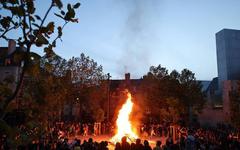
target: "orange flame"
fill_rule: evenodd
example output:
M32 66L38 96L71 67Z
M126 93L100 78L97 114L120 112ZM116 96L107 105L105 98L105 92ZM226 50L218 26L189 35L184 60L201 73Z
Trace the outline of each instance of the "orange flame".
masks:
M119 112L117 120L117 133L111 140L111 141L117 143L115 142L120 142L122 137L127 135L128 141L130 140L130 141L138 138L138 137L134 132L132 128L132 125L129 119L130 115L132 111L133 103L131 100L131 95L129 92L127 95L128 97L126 101L123 105Z

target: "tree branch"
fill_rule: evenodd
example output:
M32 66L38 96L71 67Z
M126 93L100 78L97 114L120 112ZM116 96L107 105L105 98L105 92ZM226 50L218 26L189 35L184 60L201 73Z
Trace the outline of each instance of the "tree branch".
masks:
M53 0L45 15L41 23L40 28L42 27L51 9L52 9L54 5Z
M21 7L24 14L23 15L23 24L24 22L23 26L23 30L21 31L23 31L23 35L25 42L27 41L26 30L26 24L25 26L26 22L26 12L25 12L23 0L19 1L21 2Z
M28 17L29 25L29 33L32 33L32 28L30 16L32 14L28 13Z
M9 29L4 31L0 36L0 38L2 38L7 39L5 38L4 38L6 33L14 29L15 27L14 26L10 28Z
M12 13L11 19L11 23L14 25L10 28L9 28L3 32L0 36L0 38L4 38L5 40L9 40L9 38L5 37L5 33L6 34L10 31L17 28L14 24L12 20L13 20L14 15Z
M65 26L69 23L69 21L65 21L65 22L61 28L63 29L61 30L63 30ZM57 41L57 38L58 40L61 36L58 35L53 41L52 43Z
M12 100L16 97L20 90L23 83L24 77L25 72L26 72L29 61L30 50L33 43L33 42L28 41L26 31L26 27L24 24L22 30L23 32L24 40L27 47L26 56L25 54L23 61L24 59L24 65L20 74L20 78L15 90L11 96L6 99L3 103L2 107L0 109L0 118L4 118L6 112L4 112L4 111ZM43 25L50 11L54 5L53 6L53 1L46 13L43 20L42 20L41 24L39 28L41 28ZM23 0L21 0L21 6L24 12L23 19L24 23L26 23L26 14L23 3ZM64 27L66 23L65 23L63 27ZM4 34L6 34L5 32Z

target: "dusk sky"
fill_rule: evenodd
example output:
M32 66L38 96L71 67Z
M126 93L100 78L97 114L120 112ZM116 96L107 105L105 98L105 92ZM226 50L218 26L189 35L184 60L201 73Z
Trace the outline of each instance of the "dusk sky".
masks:
M81 5L77 13L79 20L79 24L70 24L65 28L63 36L63 42L58 42L56 50L56 53L64 58L68 59L73 56L79 56L81 52L89 56L103 66L105 73L111 73L112 79L123 78L125 72L130 72L132 78L139 78L147 73L150 66L160 64L170 70L175 69L179 71L185 68L187 68L194 72L198 80L210 80L217 75L216 49L215 40L215 33L224 28L236 29L240 29L240 0L145 0L81 0ZM47 0L39 1L40 10L46 10L49 3ZM63 2L69 2L76 3L76 0L63 0Z

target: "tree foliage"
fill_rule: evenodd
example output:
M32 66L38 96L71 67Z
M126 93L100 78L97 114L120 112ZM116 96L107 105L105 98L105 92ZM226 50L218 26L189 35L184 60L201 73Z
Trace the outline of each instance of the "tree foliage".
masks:
M106 83L103 81L106 79L106 75L103 73L103 69L102 66L97 64L94 60L87 56L86 57L83 53L78 57L73 57L67 61L67 67L68 69L71 73L71 80L75 87L75 91L76 95L80 100L83 115L86 116L85 119L89 119L95 121L99 121L99 122L103 121L104 117L104 100L106 100L106 88L107 90Z
M23 143L32 138L28 137L35 137L32 135L28 135L29 131L37 127L39 132L44 130L40 129L40 124L36 124L35 120L38 119L44 110L43 108L49 108L44 106L51 102L52 104L48 106L54 108L52 107L60 98L58 94L64 94L62 88L67 86L63 84L62 79L54 76L51 72L50 65L46 64L45 69L40 69L40 57L35 57L36 55L32 55L31 50L32 46L41 47L48 57L52 56L58 40L62 40L63 30L66 25L70 23L78 23L75 12L81 3L69 4L65 7L61 0L51 0L46 11L42 16L37 13L38 6L36 5L37 1L31 0L0 0L0 42L7 40L14 39L20 47L24 47L26 51L23 54L15 55L14 61L24 61L19 78L19 81L16 86L15 90L10 93L5 91L0 91L6 94L4 97L1 93L0 110L0 121L2 126L0 128L0 135L4 133L9 135L7 136L14 135L9 138L15 139L12 142L22 141ZM12 101L20 94L21 90L25 90L29 92L22 92L23 94L24 103L29 105L30 107L25 111L27 118L25 126L26 128L22 130L9 127L4 120ZM25 77L29 78L30 83L26 84L25 89L21 89ZM53 12L56 17L52 20L47 17ZM54 19L63 21L58 25ZM6 87L5 82L1 82L1 87ZM16 134L22 135L21 138L16 139ZM48 67L48 72L46 71Z
M98 66L96 62L83 54L80 55L83 57L74 63L80 64L86 67L85 70L88 70L88 73L84 75L85 79L91 79L93 74L95 80L89 84L91 82L76 82L72 76L72 71L74 71L76 77L79 73L74 69L76 66L72 64L72 58L67 61L55 54L48 57L44 56L39 59L31 59L29 62L28 68L26 72L28 76L20 93L23 94L20 99L21 110L26 114L24 126L24 129L18 129L10 128L13 131L11 139L15 139L16 134L20 134L15 142L21 143L25 143L35 138L37 139L47 124L62 119L62 115L64 110L64 107L68 105L73 106L77 103L81 103L81 119L85 119L85 121L96 121L100 122L104 120L104 104L106 97L106 84L101 80L105 78L101 66ZM10 134L8 127L5 121L6 126L0 127L0 133L5 133ZM26 134L27 133L32 132L32 130L37 130L36 133ZM84 114L86 117L88 114L92 114L88 118L84 118ZM31 56L40 57L32 53ZM82 78L82 70L78 70L81 74ZM1 131L3 127L5 131ZM78 64L77 66L81 68Z
M145 107L146 106L151 111L151 115L156 116L156 118L159 118L164 121L171 122L177 122L181 116L189 116L189 106L193 109L194 114L201 110L205 101L204 100L204 96L201 90L201 86L200 82L196 81L195 75L191 71L187 69L183 69L180 73L174 70L169 74L167 69L159 65L157 66L151 66L148 73L143 78L143 83L141 87L141 91Z
M98 66L96 62L83 54L79 55L82 57L73 57L67 61L59 56L55 54L50 57L43 56L35 66L35 73L31 75L32 79L24 89L28 91L23 92L29 95L23 99L34 102L32 103L34 107L40 107L41 114L37 109L38 115L44 114L48 114L47 116L54 120L61 118L61 113L67 105L73 107L76 103L75 99L78 99L78 103L80 102L83 108L87 108L81 113L87 113L92 114L92 119L95 120L102 121L104 116L103 109L103 101L105 97L106 93L106 89L105 84L103 81L105 78L102 68L102 66ZM40 116L42 121L44 116ZM82 80L75 80L80 79Z
M68 66L71 71L72 75L72 81L75 83L79 83L82 85L88 86L95 85L99 84L99 81L103 80L105 77L105 75L103 73L103 69L101 65L99 67L98 64L92 59L90 59L87 55L86 57L83 53L79 56L81 57L72 57L68 62Z
M51 0L49 6L43 16L36 13L37 6L36 5L36 1L30 0L24 1L26 0L1 0L0 7L1 11L5 13L0 13L0 41L13 39L17 40L18 45L26 48L26 53L23 57L24 63L20 77L20 81L17 85L15 90L10 97L8 97L3 101L1 101L0 116L2 119L4 116L4 112L10 102L15 98L18 93L22 83L24 75L28 67L30 59L30 51L32 46L34 45L38 47L44 47L44 51L48 57L53 54L53 48L56 47L56 43L58 39L62 40L61 39L63 32L64 27L69 23L75 23L79 21L76 17L75 11L80 5L80 3L72 4L67 4L67 8L65 8L61 0ZM62 20L62 24L57 25L55 21L47 19L50 13L55 7L59 11L54 13L56 17ZM8 34L12 32L16 33L18 34Z

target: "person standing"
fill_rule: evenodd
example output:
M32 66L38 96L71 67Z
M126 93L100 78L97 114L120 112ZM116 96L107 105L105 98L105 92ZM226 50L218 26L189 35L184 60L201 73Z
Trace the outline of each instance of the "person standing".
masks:
M156 144L156 146L152 149L155 150L162 150L161 145L162 144L161 141L157 141Z
M192 130L188 130L188 135L185 141L185 149L188 150L195 150L196 148L196 140L193 134L193 131Z

